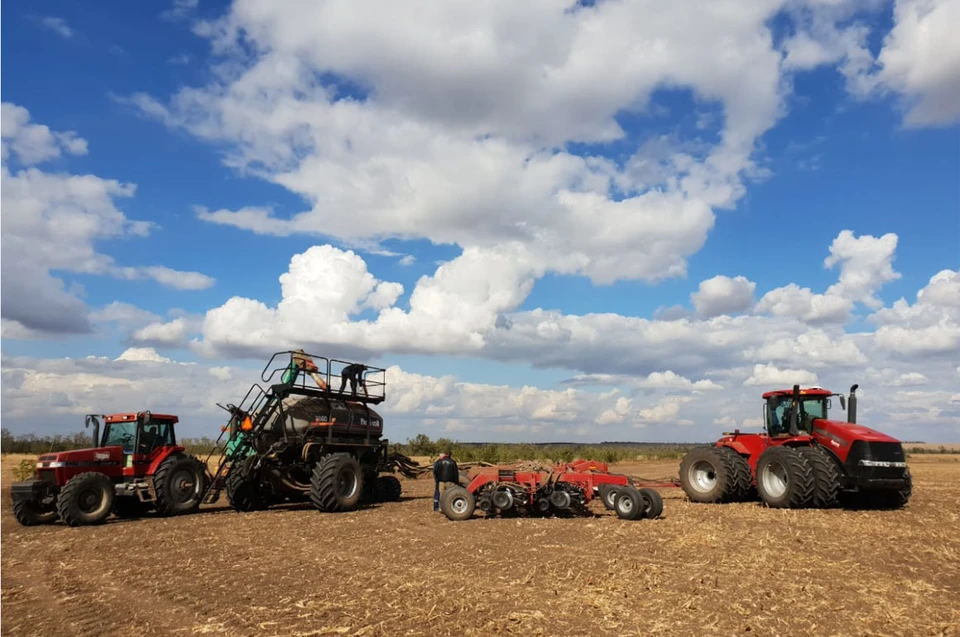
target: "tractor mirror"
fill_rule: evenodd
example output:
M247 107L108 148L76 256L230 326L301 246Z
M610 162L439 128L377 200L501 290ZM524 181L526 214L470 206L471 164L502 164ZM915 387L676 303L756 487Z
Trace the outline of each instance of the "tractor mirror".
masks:
M839 394L838 396L840 404L842 409L846 410L846 402L845 397L843 394Z

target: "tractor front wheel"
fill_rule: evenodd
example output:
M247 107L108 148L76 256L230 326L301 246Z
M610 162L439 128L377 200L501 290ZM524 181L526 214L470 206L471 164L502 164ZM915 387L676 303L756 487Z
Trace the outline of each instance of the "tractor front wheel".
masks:
M838 463L830 452L818 445L798 448L813 469L814 487L811 505L816 508L831 508L837 506L841 483L841 475Z
M61 519L69 526L93 525L102 523L110 514L113 507L115 496L114 484L106 475L98 472L84 472L71 477L61 490L57 500L57 511Z
M339 512L356 510L359 506L363 488L363 480L361 466L356 458L345 452L324 456L316 465L312 474L310 496L315 508L323 512Z
M154 476L154 486L156 493L156 510L163 516L173 516L196 512L198 510L207 485L207 478L204 464L197 458L183 454L176 454L169 457L160 464Z
M761 499L769 508L802 508L808 505L814 495L814 470L798 449L784 446L769 447L762 453L757 464L757 487Z
M13 512L16 519L22 526L33 526L54 523L58 516L55 503L45 505L41 502L31 501L17 501L13 503Z

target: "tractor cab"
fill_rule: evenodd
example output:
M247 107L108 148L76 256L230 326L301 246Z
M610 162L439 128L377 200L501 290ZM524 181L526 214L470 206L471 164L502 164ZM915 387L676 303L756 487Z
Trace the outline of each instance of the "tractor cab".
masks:
M141 469L140 473L151 465L156 456L176 445L175 423L179 422L178 416L166 414L153 414L149 411L131 413L123 413L108 415L87 415L86 426L94 428L93 437L95 447L122 449L124 473L137 473L136 469ZM99 433L101 417L104 422L102 437Z
M818 387L803 389L797 388L790 390L776 390L763 394L764 404L764 427L769 435L774 438L804 435L812 435L814 420L828 418L829 410L832 406L831 396L838 395L842 405L845 409L845 400L843 394L835 394L825 389Z

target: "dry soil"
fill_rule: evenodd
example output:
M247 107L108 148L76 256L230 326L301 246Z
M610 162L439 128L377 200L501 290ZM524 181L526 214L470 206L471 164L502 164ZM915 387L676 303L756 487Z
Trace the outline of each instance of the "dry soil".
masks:
M662 519L624 522L597 505L595 517L572 519L482 519L454 523L432 511L432 482L404 480L403 500L345 514L324 514L300 505L241 515L227 508L226 498L187 517L112 522L96 527L20 527L10 514L9 485L16 456L3 458L2 521L2 634L7 635L430 635L561 635L960 635L960 456L911 456L916 495L901 511L771 510L757 504L701 505L686 502L680 489L664 489L665 509ZM679 460L617 465L617 470L649 477L675 477Z

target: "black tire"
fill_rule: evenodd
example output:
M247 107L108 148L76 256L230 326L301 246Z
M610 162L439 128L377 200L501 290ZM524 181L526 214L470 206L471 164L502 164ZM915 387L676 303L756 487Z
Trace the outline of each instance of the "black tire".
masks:
M814 481L813 495L809 505L816 508L832 508L839 505L839 494L841 486L841 472L837 462L832 454L819 445L815 445L798 449L813 469Z
M608 482L603 484L599 485L598 489L600 498L606 510L615 510L616 494L619 485L608 484Z
M262 493L256 476L251 474L248 462L243 462L231 467L226 480L226 490L229 503L237 512L250 512L268 509L269 503Z
M887 500L887 508L900 509L907 505L912 495L912 477L908 467L905 471L906 485L901 489L893 491L888 491Z
M323 512L340 512L356 510L359 506L363 490L363 477L361 467L357 459L346 453L338 453L325 456L315 465L311 481L311 501L317 509Z
M176 453L165 459L157 469L153 477L156 494L155 507L160 516L175 516L197 512L208 483L204 464L196 457L180 453Z
M136 496L119 496L115 498L112 513L118 517L124 519L136 519L141 517L148 513L151 507L149 503L143 502Z
M399 501L402 493L402 487L400 482L395 476L389 475L376 477L375 486L377 493L377 500L380 502L395 502Z
M902 489L888 490L874 490L861 492L855 500L854 508L889 510L901 509L908 503L912 494L912 478L908 468L905 475L906 479L906 484Z
M646 519L656 519L663 513L663 502L662 497L659 492L652 488L640 488L640 494L644 497L645 503L644 509L641 516Z
M685 455L680 464L680 479L683 490L691 501L701 503L724 503L732 501L737 493L737 476L731 459L721 448L714 446L706 446L693 449Z
M619 518L627 520L635 520L641 517L646 506L646 500L637 489L631 486L620 487L616 496L615 511Z
M473 494L465 488L461 486L447 488L442 494L440 500L440 509L449 520L456 521L463 521L468 519L473 515L476 504L476 500Z
M725 455L729 462L729 467L733 476L733 491L730 497L730 501L740 502L757 500L757 495L756 490L753 484L753 476L746 458L741 455L732 448L724 446L718 448L721 454Z
M71 477L61 490L57 500L57 511L61 519L69 526L95 525L104 522L111 512L115 497L114 484L106 475L98 472L84 472Z
M368 471L364 472L363 485L361 497L361 504L370 504L382 502L384 501L385 494L378 482L378 477L376 472Z
M814 487L814 470L802 454L795 448L784 446L773 446L762 452L757 464L757 485L760 498L770 508L805 508L813 497Z
M55 503L45 507L41 503L34 501L17 501L13 503L13 512L14 516L19 523L24 526L34 526L54 523L58 519L58 514Z

